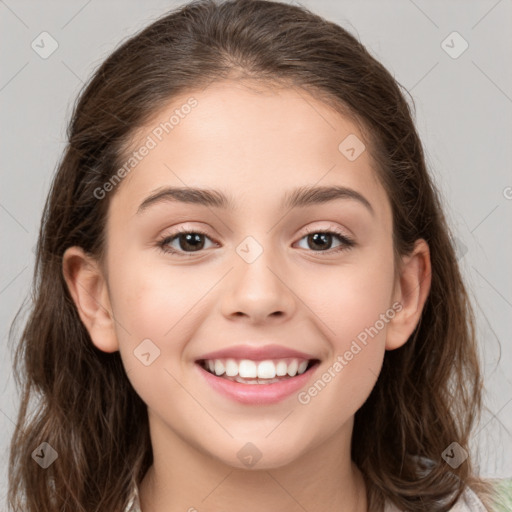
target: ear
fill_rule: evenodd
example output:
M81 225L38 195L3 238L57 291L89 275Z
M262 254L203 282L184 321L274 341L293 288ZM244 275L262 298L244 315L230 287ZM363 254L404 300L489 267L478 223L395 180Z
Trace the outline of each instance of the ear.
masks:
M423 308L429 293L431 284L431 267L429 247L425 240L418 239L411 253L403 257L399 265L399 269L394 288L394 300L401 305L401 310L397 307L395 316L388 324L386 339L386 350L393 350L405 344L419 322Z
M67 249L63 256L62 271L70 293L77 308L80 318L87 329L94 345L99 349L105 352L116 352L119 348L115 332L114 317L111 310L107 284L100 267L97 261L84 252L82 248L74 246Z

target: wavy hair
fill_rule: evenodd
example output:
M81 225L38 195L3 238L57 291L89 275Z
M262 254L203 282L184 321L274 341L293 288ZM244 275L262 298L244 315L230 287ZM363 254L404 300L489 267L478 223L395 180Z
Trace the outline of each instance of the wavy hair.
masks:
M367 149L378 166L377 174L391 202L395 259L410 252L419 237L428 241L432 263L431 288L418 325L405 346L385 353L382 370L368 399L356 413L351 455L366 480L369 510L381 512L387 499L408 512L447 512L468 485L489 505L490 485L474 473L471 457L455 469L442 460L442 452L454 441L467 448L473 426L481 414L483 388L475 337L474 317L457 262L452 239L442 209L440 195L428 173L422 145L400 83L347 30L301 7L266 0L198 1L185 4L163 16L118 46L94 73L77 98L67 132L68 142L49 191L40 226L29 316L17 340L13 368L17 387L21 390L21 403L10 450L8 502L14 512L119 512L125 509L132 485L139 483L152 462L147 409L127 378L119 353L105 353L95 348L71 298L62 273L62 258L66 249L76 244L102 261L106 218L112 192L99 201L94 192L116 174L136 131L178 94L200 89L213 81L245 79L307 91L359 125L367 140ZM60 455L56 461L44 470L31 459L32 452L45 441ZM20 320L21 307L12 326Z

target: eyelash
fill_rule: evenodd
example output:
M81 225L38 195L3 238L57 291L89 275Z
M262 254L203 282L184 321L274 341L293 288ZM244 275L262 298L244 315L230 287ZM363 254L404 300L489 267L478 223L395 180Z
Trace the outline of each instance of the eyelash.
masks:
M327 230L323 230L312 228L307 229L304 235L298 240L300 240L312 234L333 234L341 243L340 247L323 251L310 251L313 252L323 254L331 254L340 252L351 248L356 245L354 240L348 237L336 228L330 226ZM171 234L161 238L157 244L162 251L167 254L175 254L181 257L190 257L201 251L190 252L178 251L169 247L168 244L182 234L199 234L211 239L205 232L200 229L189 229L181 227Z

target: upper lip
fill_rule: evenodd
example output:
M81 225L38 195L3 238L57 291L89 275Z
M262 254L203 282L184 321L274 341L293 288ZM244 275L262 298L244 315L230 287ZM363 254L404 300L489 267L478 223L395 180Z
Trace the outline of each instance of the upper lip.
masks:
M299 358L309 360L317 359L313 355L275 344L269 344L264 346L244 345L238 345L210 352L199 357L197 361L203 360L222 359L230 358L235 359L263 360L287 358Z

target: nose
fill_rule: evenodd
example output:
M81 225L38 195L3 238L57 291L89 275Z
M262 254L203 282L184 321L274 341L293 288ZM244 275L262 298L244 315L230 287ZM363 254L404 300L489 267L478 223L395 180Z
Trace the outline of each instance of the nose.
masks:
M249 263L241 259L235 263L235 268L227 276L222 295L222 302L221 307L223 315L227 318L232 319L242 317L256 324L265 323L270 317L284 321L292 317L296 309L296 296L292 290L293 284L289 276L275 258L271 256L270 251L264 251L255 261Z

